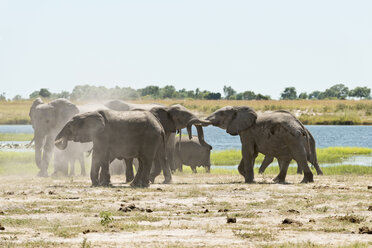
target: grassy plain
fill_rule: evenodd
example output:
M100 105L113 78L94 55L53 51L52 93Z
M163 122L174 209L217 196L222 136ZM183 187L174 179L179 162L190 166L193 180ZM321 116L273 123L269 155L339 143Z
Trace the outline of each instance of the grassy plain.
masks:
M372 125L372 100L279 100L259 101L255 100L251 101L223 100L204 100L184 99L180 100L174 99L148 99L144 100L130 101L136 103L153 103L155 102L167 105L178 103L183 105L192 111L197 112L200 116L205 116L224 106L240 106L244 105L252 107L258 111L263 111L285 109L299 116L300 120L306 124L325 124ZM3 101L0 105L0 124L26 124L30 122L28 114L32 101ZM84 104L81 101L76 104Z

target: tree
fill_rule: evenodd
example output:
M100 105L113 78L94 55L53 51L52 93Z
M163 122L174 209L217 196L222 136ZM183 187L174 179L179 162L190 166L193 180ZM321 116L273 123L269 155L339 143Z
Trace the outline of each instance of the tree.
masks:
M6 95L5 97L6 93L4 91L1 95L0 93L0 101L6 101Z
M209 92L205 95L205 99L210 100L217 100L221 99L221 94L219 93Z
M293 100L297 98L297 93L295 87L286 87L282 93L281 94L281 99L285 100L283 99Z
M48 98L51 96L51 92L47 89L45 88L41 88L39 92L39 94L41 97Z
M268 95L263 95L259 93L259 94L256 95L256 100L269 100L272 98Z
M315 91L311 92L308 96L308 99L318 99L318 95L319 96L321 92L319 91Z
M299 94L298 98L301 99L307 99L308 98L308 94L305 92L303 92Z
M371 89L366 87L358 87L354 88L355 89L349 91L349 95L350 97L365 98L370 98Z
M176 91L174 86L170 85L167 85L161 89L161 94L162 98L172 98L176 95Z
M152 96L154 98L158 98L160 94L160 88L157 86L153 86L152 85L148 86L144 87L146 88L141 89L140 88L141 96Z
M224 86L223 89L225 97L225 99L232 99L233 97L236 93L236 91L230 86Z
M12 100L15 101L23 100L22 96L21 95L17 95L15 96L14 96Z
M325 90L324 95L325 98L331 98L346 99L346 96L347 98L349 92L348 87L347 87L343 84L338 84L334 85L328 89Z

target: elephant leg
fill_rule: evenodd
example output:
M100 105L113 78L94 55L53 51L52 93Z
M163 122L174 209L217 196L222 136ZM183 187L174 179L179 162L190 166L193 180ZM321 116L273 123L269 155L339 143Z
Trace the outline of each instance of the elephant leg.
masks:
M297 169L297 174L302 174L303 172L303 171L302 167L298 164Z
M91 168L90 177L92 182L92 186L99 186L99 173L101 166L102 161L104 156L103 152L98 149L93 148L92 160L92 164Z
M192 172L196 174L197 172L196 166L192 166L194 165L190 166L192 170Z
M293 151L298 151L294 154L294 158L299 166L301 166L304 172L304 177L301 183L307 183L314 182L313 177L313 175L307 163L307 161L306 152L304 148L300 149L297 147L297 149Z
M269 156L265 156L263 161L259 169L259 173L262 174L263 174L267 167L273 162L274 158L275 157Z
M246 177L246 173L244 167L244 162L242 158L238 166L238 170L241 175L245 177Z
M86 175L85 164L84 157L84 153L80 153L82 154L79 154L78 158L81 169L81 176L85 176Z
M109 167L110 162L108 157L104 157L106 158L102 161L101 162L100 176L99 177L100 185L105 186L111 186L110 178Z
M145 187L143 188L149 187L150 179L149 181L151 168L152 167L152 163L153 159L145 157L145 158L142 159L143 167L143 169L141 175L141 187ZM141 159L140 162L141 164Z
M161 170L161 164L159 162L155 162L154 165L151 170L149 177L150 182L153 183L154 183L155 179L159 174L160 176Z
M322 168L320 168L318 163L314 163L313 165L316 170L318 176L319 175L323 175L323 173L321 169Z
M73 157L72 160L71 158L69 162L70 164L70 169L69 176L75 176L75 160ZM65 171L68 172L68 171L69 170ZM68 169L68 166L67 167Z
M167 164L165 158L161 158L157 159L160 160L157 162L161 163L161 167L163 171L164 179L163 184L168 184L172 183L172 175L171 170L169 166L169 164Z
M277 177L274 178L273 181L279 183L285 183L285 180L289 164L290 164L291 159L287 159L279 158L278 161L280 169L280 171Z
M43 177L47 177L48 176L48 172L47 172L49 164L50 161L53 153L54 144L54 140L49 136L47 136L43 151L43 157L41 161L39 176Z
M124 161L125 161L126 169L126 183L127 183L131 182L134 178L133 165L133 158L125 158Z
M140 161L143 159L138 158L139 164L139 166L136 174L133 180L130 185L135 188L137 187L141 187L141 178L143 171L143 162Z
M242 145L243 168L240 168L240 170L238 166L239 172L242 170L244 174L240 173L245 177L245 183L254 183L254 162L255 158L254 156L255 154L254 149L251 145L244 143Z
M206 173L210 173L210 165L206 165L208 166L205 166L205 169Z

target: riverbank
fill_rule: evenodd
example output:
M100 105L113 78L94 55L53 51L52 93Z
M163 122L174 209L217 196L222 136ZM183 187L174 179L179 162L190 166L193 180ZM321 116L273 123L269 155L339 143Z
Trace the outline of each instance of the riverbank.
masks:
M253 108L257 111L272 111L282 109L290 111L298 117L304 124L311 125L372 125L372 100L276 100L260 101L254 100L250 101L224 100L201 100L185 99L181 100L173 99L152 99L148 100L130 101L136 103L153 103L155 102L166 105L174 104L178 103L183 105L192 111L196 112L200 116L205 116L224 106L249 106ZM3 101L0 105L0 124L30 124L30 120L28 114L32 101ZM80 105L85 103L76 103Z

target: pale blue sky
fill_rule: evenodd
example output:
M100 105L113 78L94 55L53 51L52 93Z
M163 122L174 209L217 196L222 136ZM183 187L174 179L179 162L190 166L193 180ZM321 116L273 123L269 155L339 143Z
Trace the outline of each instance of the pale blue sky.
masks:
M141 88L148 85L173 85L178 89L205 89L222 92L223 85L229 85L238 91L251 90L278 98L285 86L295 86L298 92L306 91L323 90L337 83L343 83L352 88L356 86L372 86L372 1L313 0L309 1L296 0L228 1L205 0L191 1L162 0L104 1L49 1L34 1L0 0L0 91L10 98L17 94L28 96L32 91L44 87L54 92L65 90L71 91L75 85L84 84Z

